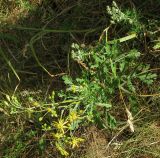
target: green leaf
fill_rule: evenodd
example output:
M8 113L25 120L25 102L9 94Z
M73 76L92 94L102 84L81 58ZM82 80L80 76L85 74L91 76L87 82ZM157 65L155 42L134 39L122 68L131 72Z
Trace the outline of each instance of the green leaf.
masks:
M65 84L68 85L74 84L72 82L72 78L66 75L61 78L63 79Z
M134 94L136 90L133 84L132 83L131 79L128 77L127 80L127 85L130 91L134 92Z
M160 49L160 42L159 42L155 44L153 48L156 49Z
M113 106L111 104L105 103L97 103L97 106L108 108L111 108Z
M123 63L120 63L120 67L119 68L121 73L124 69L125 67L125 62L121 62Z
M107 121L110 128L114 129L115 128L117 123L116 124L116 119L110 114L108 112L107 117Z
M39 148L42 152L45 148L45 142L44 138L41 138L39 141Z
M141 53L136 50L137 49L132 49L131 51L130 49L128 56L127 54L127 58L134 59L139 58L141 54Z
M143 82L149 85L153 83L153 82L157 77L157 75L156 74L148 73L144 73L146 74L142 74L137 77Z
M110 64L112 72L114 76L114 78L117 78L116 71L116 65L114 64L113 63L111 59L110 60L111 66Z

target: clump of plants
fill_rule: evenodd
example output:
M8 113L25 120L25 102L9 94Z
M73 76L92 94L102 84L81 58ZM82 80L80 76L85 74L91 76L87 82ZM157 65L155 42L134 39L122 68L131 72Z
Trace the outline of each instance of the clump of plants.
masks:
M129 8L122 8L114 1L113 1L111 6L107 6L107 13L110 17L110 23L115 25L115 24L120 26L122 27L121 29L126 31L127 29L130 32L135 32L139 34L140 33L145 30L144 24L142 23L140 19L143 18L140 16L142 16L138 10L137 11L135 7ZM125 28L124 26L125 24Z
M123 42L127 43L127 41L137 37L134 35L130 35L116 40L108 41L107 36L107 28L106 31L106 39L101 38L100 42L98 42L93 46L81 46L75 43L72 44L71 56L73 61L79 65L81 69L81 74L76 78L69 75L64 75L62 78L67 88L58 92L52 92L48 97L38 97L35 95L29 95L23 96L23 94L15 95L12 96L6 95L6 98L1 101L0 106L0 110L6 117L11 118L16 122L16 117L19 116L23 121L25 125L24 126L29 124L29 136L27 135L23 140L30 139L38 135L38 144L39 148L42 152L48 144L52 147L56 148L61 154L61 155L68 156L70 150L79 146L84 140L81 136L77 135L77 131L81 129L81 127L88 126L91 124L97 125L99 128L112 129L116 127L118 119L113 111L117 108L121 110L121 113L126 113L127 117L126 122L129 126L132 132L134 132L134 125L133 121L135 112L137 112L139 98L142 94L139 94L139 87L143 85L148 88L154 81L157 75L150 70L150 65L140 62L142 54L135 48L126 48L123 43ZM134 27L140 27L135 15L130 17L130 13L125 14L118 8L116 3L113 1L113 6L106 9L111 16L111 21L112 25L123 22ZM15 144L16 150L20 149L23 153L26 147L20 140Z
M40 130L42 134L42 135L39 139L39 147L42 151L45 149L46 139L48 139L50 143L55 145L55 147L59 150L62 155L67 156L70 154L65 150L67 149L74 148L79 146L79 143L84 141L81 137L76 137L74 133L75 131L79 126L80 122L84 119L81 114L83 112L73 108L72 105L78 104L78 101L76 104L76 100L63 100L59 102L55 102L55 94L53 91L52 93L46 101L41 100L35 97L27 96L25 99L23 96L23 100L22 102L22 97L21 95L17 96L12 96L6 95L6 99L1 102L3 109L4 114L9 117L19 116L23 116L23 120L22 122L26 121L26 124L34 124L34 127L31 126L29 131L35 131L35 127L37 129L36 134ZM24 135L23 131L19 134L20 138L22 133L23 133L24 140L28 138ZM32 137L29 137L30 140ZM34 139L35 134L33 137ZM15 122L16 124L16 119Z
M142 54L135 49L124 51L121 47L120 43L108 44L106 41L101 44L98 42L96 46L90 48L86 47L82 48L77 44L72 44L72 59L76 61L81 66L82 70L81 76L75 79L70 76L63 76L63 80L67 87L66 90L57 93L53 92L46 101L35 99L32 97L28 97L24 103L19 97L14 97L6 96L7 100L2 102L1 105L5 106L5 111L10 115L16 115L21 113L25 114L26 118L35 123L38 128L39 126L45 135L41 138L45 140L48 136L50 143L55 145L62 155L67 156L69 155L68 150L72 148L78 147L80 143L85 140L76 135L76 131L80 129L83 126L87 126L92 123L97 125L101 128L112 128L116 127L116 117L109 112L115 107L120 105L123 110L124 98L127 105L131 106L131 111L134 106L138 104L136 101L139 94L137 92L137 85L145 84L146 86L151 85L156 77L156 74L154 74L149 71L150 67L149 65L143 64L138 61ZM115 103L115 98L119 98L119 104Z

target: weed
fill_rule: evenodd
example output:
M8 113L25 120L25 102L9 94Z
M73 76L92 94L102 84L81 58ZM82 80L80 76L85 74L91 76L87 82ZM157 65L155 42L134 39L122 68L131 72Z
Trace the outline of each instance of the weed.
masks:
M106 121L112 123L108 125L112 127L115 119L109 114L109 110L116 105L113 104L114 100L113 101L113 96L120 96L120 92L122 91L124 95L128 98L135 98L135 101L138 95L136 86L137 82L142 82L148 85L152 84L154 79L156 78L156 74L148 72L149 68L149 65L139 64L138 60L141 55L138 51L134 49L127 52L123 52L120 45L116 43L112 45L105 43L101 45L100 44L90 49L86 48L84 49L75 44L71 45L73 49L72 54L73 59L79 63L82 68L82 77L78 78L74 81L67 77L63 78L65 82L69 87L67 90L69 92L70 98L78 99L80 103L82 108L88 117L98 121L102 124L102 120L101 116L105 116L111 121ZM101 108L101 111L97 110Z
M152 49L152 53L158 56L159 46L157 29L156 32L149 31L151 38L149 43L143 36L145 29L152 30L152 25L156 30L158 22L153 19L147 21L152 24L146 26L143 22L140 10L136 11L136 6L127 8L115 1L109 6L109 2L103 1L98 3L95 1L76 1L70 5L70 1L37 1L31 2L24 0L9 1L4 1L0 2L0 21L4 26L4 32L0 33L0 40L2 40L2 48L0 48L1 62L2 60L1 69L2 74L0 78L1 83L0 90L1 95L0 108L2 131L0 134L3 148L2 157L6 158L15 157L38 157L47 157L51 152L54 157L57 157L57 150L64 156L70 156L70 152L81 146L85 140L81 131L83 127L87 127L91 125L98 126L99 129L117 129L117 125L123 120L122 124L127 124L130 128L130 132L135 132L134 122L138 111L141 106L141 97L146 95L148 91L156 91L151 88L158 75L152 71L159 69L152 69L149 63L144 61L146 50ZM34 2L43 4L37 11L35 19L31 13L26 20L26 24L22 26L16 25L5 25L5 23L21 23L20 18L25 17L30 12L36 9L37 5L32 5ZM57 83L64 82L65 87L59 91L54 91L51 86L56 77L64 75ZM77 76L72 75L70 60L82 70ZM96 41L89 45L85 44L96 39L99 35L98 30L102 28L102 27L111 26L104 30L99 42ZM10 87L14 87L15 77L25 85L20 84L20 89L16 90L19 85L17 85L13 94L10 93ZM62 52L68 52L68 46L73 40L74 42L71 46L71 59L66 62L68 55ZM34 89L35 86L42 90L36 92L23 90L28 88L28 86ZM149 100L158 105L159 94ZM136 146L132 151L127 150L128 155L134 155L137 150ZM66 33L61 38L60 33ZM141 5L151 2L148 0ZM157 41L150 41L155 37ZM142 46L145 46L145 53L143 50ZM110 24L107 16L110 16ZM107 34L104 40L104 33ZM128 2L132 5L132 0ZM68 61L67 70L65 68ZM105 139L104 137L97 140ZM81 134L77 134L79 130ZM35 23L36 29L33 23ZM111 144L114 139L109 144Z

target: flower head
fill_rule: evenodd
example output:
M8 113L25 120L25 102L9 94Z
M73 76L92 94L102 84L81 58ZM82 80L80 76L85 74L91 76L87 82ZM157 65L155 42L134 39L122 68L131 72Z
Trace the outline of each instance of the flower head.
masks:
M68 123L68 122L62 119L58 119L60 120L58 122L54 121L53 124L56 128L57 129L61 132L64 133L64 129L68 128L69 127L65 125Z
M73 122L79 119L80 117L77 113L76 111L71 111L69 115L69 118L70 122Z
M72 137L72 139L70 143L73 149L74 148L79 146L79 142L80 143L84 141L84 139L76 137Z

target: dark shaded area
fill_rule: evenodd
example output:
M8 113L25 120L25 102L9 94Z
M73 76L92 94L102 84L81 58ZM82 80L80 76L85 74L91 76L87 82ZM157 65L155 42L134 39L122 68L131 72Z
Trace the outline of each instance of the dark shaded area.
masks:
M9 36L5 38L5 35L1 40L1 45L7 57L14 66L16 71L19 75L21 79L21 87L38 87L44 85L45 88L51 82L47 74L37 63L33 54L31 50L30 42L33 38L39 34L38 39L33 45L37 57L43 66L52 74L66 73L73 72L74 76L78 68L74 63L72 67L72 62L70 61L71 66L68 66L68 55L70 51L71 43L75 42L76 43L89 45L91 43L98 40L103 29L109 26L109 18L107 14L106 7L107 5L111 5L112 1L107 1L103 0L99 1L96 0L92 1L81 0L77 1L51 1L44 1L43 0L41 4L37 4L37 9L33 11L25 18L19 19L15 25L13 26L10 25L4 28L2 33ZM152 23L148 21L159 19L158 13L160 4L159 0L155 2L147 0L145 1L117 1L117 2L121 8L135 8L139 13L141 18L140 21L142 21L144 25L150 23L149 27L144 29L151 29L153 30L155 26L152 27ZM14 79L14 74L12 78L12 73L10 73L10 78L6 73L9 69L5 63L3 59L1 59L2 64L1 71L3 75L2 82L1 91L7 88L3 87L3 80L8 81L8 86L14 88L17 83L16 79ZM115 25L110 31L109 35L113 38L124 36L127 32L127 27L121 28L124 26L119 25ZM46 33L46 29L53 30L72 30L68 33ZM144 44L140 38L141 46L134 45L134 46L143 48ZM9 77L12 82L9 84ZM87 29L87 31L81 32L81 31ZM73 30L77 30L77 32L72 32ZM7 27L11 28L13 29L7 29ZM92 29L96 29L93 32ZM57 80L56 78L52 80ZM37 30L33 30L36 28Z
M32 12L25 18L20 19L14 26L9 25L4 27L3 31L3 35L7 35L13 38L2 38L1 43L3 50L19 75L21 79L21 85L28 87L35 87L48 84L48 76L37 63L33 54L31 50L30 44L30 40L36 35L41 32L43 34L39 36L39 38L34 44L34 49L36 53L37 57L41 63L50 73L55 74L62 73L66 73L70 70L67 70L68 64L67 57L70 50L70 46L72 42L88 44L92 41L98 39L101 32L106 26L108 22L106 15L106 5L108 5L108 2L104 1L97 3L97 1L88 2L86 1L68 1L64 2L50 1L43 1L37 8L36 10ZM47 30L47 29L66 30L72 30L69 33L47 33L44 31L39 31L42 29ZM5 81L9 80L6 73L9 69L5 62L3 62L4 67L1 68L1 72L3 72L3 76ZM17 83L16 79L12 80L12 76L10 76L12 83L7 86L14 88ZM7 88L2 85L0 86L2 91ZM28 28L39 28L40 30L33 30ZM73 30L77 30L77 33L72 32ZM83 32L80 30L85 30L85 29L89 30ZM92 29L96 29L93 33ZM19 28L19 26L23 27L25 28ZM8 26L11 29L7 29ZM74 65L72 69L75 69Z

